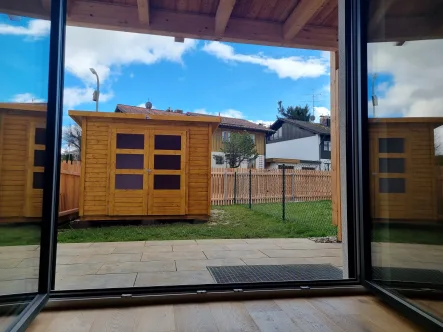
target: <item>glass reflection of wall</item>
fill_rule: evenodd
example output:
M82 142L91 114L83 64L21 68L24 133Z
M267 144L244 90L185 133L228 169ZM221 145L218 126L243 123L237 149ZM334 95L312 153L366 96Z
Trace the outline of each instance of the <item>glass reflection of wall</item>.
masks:
M443 19L434 14L443 10L443 1L371 1L368 22L368 104L370 153L370 189L373 236L372 240L373 278L382 285L396 292L424 310L443 320L443 218L443 31Z
M43 179L45 150L46 103L48 92L48 70L50 21L41 19L48 16L48 12L38 6L34 8L24 1L1 1L0 6L0 42L2 46L0 54L0 264L0 331L16 316L32 298L38 289L40 229L42 209ZM6 296L14 298L12 307L4 304Z

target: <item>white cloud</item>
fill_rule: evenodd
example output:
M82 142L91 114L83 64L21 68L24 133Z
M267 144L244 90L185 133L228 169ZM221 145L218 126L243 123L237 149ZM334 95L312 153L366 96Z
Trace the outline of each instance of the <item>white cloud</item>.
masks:
M410 41L399 47L391 43L376 43L368 45L368 66L370 74L375 73L379 74L377 81L376 92L384 95L378 97L378 104L375 108L377 117L390 117L394 116L411 117L443 117L443 63L440 58L443 53L443 40L428 40L426 41ZM387 75L393 78L388 83L381 78ZM369 111L372 115L372 103L368 102Z
M86 88L73 87L69 87L64 89L63 102L64 100L64 106L68 108L73 108L81 104L86 103L96 103L92 99L94 89L86 87ZM105 102L113 98L113 92L106 93L100 92L99 102Z
M96 29L91 29L67 26L65 61L66 70L88 84L95 84L96 77L90 73L89 68L94 68L97 72L100 78L101 82L107 81L112 74L118 71L121 66L133 64L139 64L150 65L162 61L169 61L178 63L182 63L182 57L184 53L194 48L197 42L191 39L185 39L185 43L176 43L173 37L158 36Z
M194 110L194 113L205 114L210 114L205 110L207 109L201 108L199 109Z
M13 35L31 37L37 39L48 35L50 31L50 22L48 21L35 19L28 22L27 26L20 26L0 23L0 35Z
M261 124L265 126L266 127L268 127L274 123L276 121L260 120L248 120L250 121L257 124Z
M131 72L129 76L131 77L129 78L134 78L134 74L132 73Z
M244 117L243 113L234 109L227 109L227 110L220 112L220 116L227 117L243 119Z
M319 117L323 115L330 116L330 110L328 108L324 107L314 107L314 111L313 114L315 117L315 122L319 122Z
M21 94L18 94L14 95L11 99L12 102L21 103L40 103L45 101L44 99L38 98L32 94L30 93L25 93Z
M246 63L255 64L264 67L269 71L277 74L279 78L289 78L295 80L302 78L313 78L329 74L329 52L321 53L321 57L303 57L297 56L278 58L267 57L261 54L253 55L249 55L236 53L232 46L217 41L213 41L205 44L202 50L216 57L225 61L230 61L238 63Z

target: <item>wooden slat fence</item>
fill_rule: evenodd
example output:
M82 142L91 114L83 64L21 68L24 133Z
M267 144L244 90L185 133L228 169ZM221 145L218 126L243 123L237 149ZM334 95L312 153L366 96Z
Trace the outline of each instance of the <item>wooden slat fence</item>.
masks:
M329 171L293 170L285 170L285 177L286 193L285 197L286 201L307 201L331 199L331 175ZM249 170L245 169L213 169L212 174L212 205L249 204L249 183L250 179ZM278 202L282 202L283 174L283 170L251 170L252 204ZM234 188L236 182L236 195L234 195Z
M437 176L437 198L438 212L438 216L440 220L443 219L443 166L439 166L441 167L438 167Z
M72 162L72 163L63 161L61 165L60 184L59 211L59 216L63 216L77 213L79 205L80 181L81 166L79 162Z

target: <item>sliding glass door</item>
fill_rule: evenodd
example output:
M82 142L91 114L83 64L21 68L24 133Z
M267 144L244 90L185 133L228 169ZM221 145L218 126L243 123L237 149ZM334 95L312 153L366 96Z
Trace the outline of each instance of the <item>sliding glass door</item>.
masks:
M423 318L437 326L443 324L443 135L443 18L443 1L361 1L362 52L361 60L361 116L362 160L366 165L359 185L366 185L365 195L367 204L363 206L365 212L362 220L366 233L366 277L372 288L384 294L405 310Z

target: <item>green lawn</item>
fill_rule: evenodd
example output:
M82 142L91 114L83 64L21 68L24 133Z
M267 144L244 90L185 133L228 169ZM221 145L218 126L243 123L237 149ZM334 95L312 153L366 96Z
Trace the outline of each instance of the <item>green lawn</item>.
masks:
M0 226L0 246L21 245L36 245L40 244L41 231L40 227L35 225L23 224L18 223L14 225L3 226L5 225Z
M408 229L404 226L400 227L389 227L376 227L373 231L373 242L382 242L405 243L425 244L438 245L443 245L442 229L424 229L414 228Z
M330 202L319 205L316 201L312 203L306 203L302 206L292 207L292 205L301 203L290 203L291 207L288 211L288 221L283 222L277 212L274 214L262 213L272 209L276 212L281 204L264 204L263 208L255 204L253 210L240 206L213 207L213 215L208 223L200 224L191 224L187 222L146 226L117 226L82 229L59 229L58 241L62 243L116 241L161 240L186 239L263 238L288 238L315 237L336 235L336 228L330 224ZM292 217L295 212L305 213L310 217L296 220ZM320 213L312 214L313 209L320 208L328 210Z

